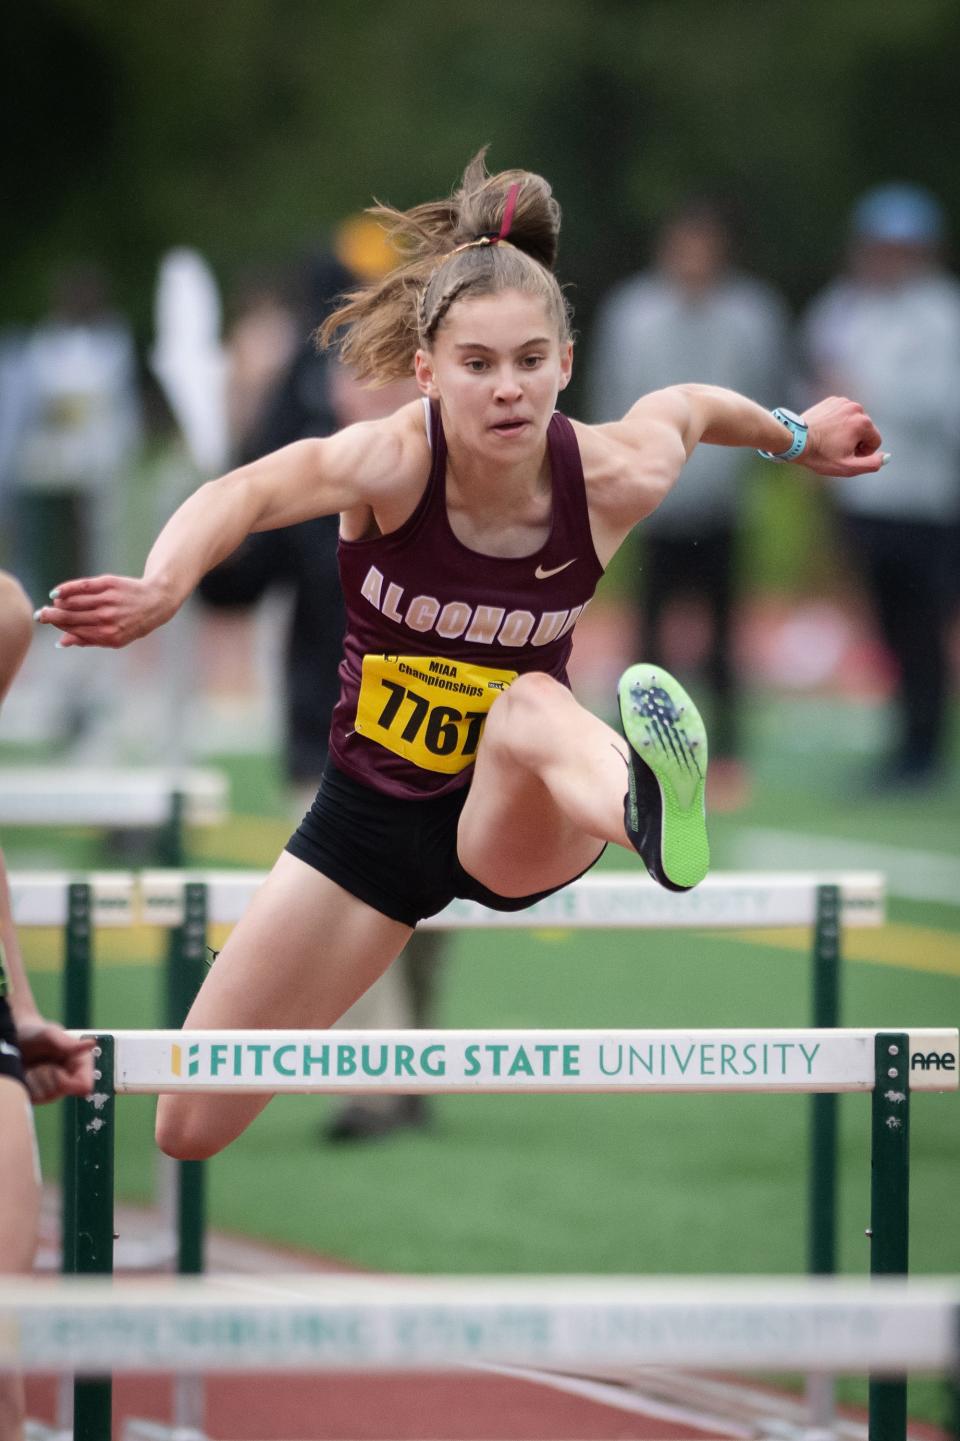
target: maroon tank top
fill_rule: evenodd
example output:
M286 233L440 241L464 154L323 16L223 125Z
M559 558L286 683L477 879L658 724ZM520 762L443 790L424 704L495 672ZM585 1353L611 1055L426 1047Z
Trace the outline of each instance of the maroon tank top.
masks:
M572 424L558 412L552 416L547 433L552 489L552 526L543 547L530 556L503 558L472 551L453 534L446 510L446 446L438 409L431 409L432 465L426 489L412 516L397 530L371 539L339 542L338 557L347 621L340 673L341 691L331 724L330 755L338 769L388 795L411 798L441 795L468 783L486 711L514 675L539 670L566 684L573 628L604 572L592 543L580 451Z

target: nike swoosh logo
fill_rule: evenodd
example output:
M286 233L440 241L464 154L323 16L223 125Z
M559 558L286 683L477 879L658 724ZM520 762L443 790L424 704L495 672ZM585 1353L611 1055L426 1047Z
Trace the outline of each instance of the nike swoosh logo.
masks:
M542 580L548 578L562 571L571 565L576 562L577 556L556 567L549 569L545 569L538 565L535 571L535 579Z

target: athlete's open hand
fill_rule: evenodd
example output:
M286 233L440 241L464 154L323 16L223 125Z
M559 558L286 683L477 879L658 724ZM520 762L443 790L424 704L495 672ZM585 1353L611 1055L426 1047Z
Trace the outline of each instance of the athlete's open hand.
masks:
M21 1053L27 1085L34 1104L42 1104L68 1096L82 1096L90 1094L94 1088L94 1069L92 1051L95 1043L92 1037L75 1037L55 1022L38 1017L17 1023L17 1043Z
M829 397L804 412L803 417L809 427L808 443L797 463L824 476L843 477L878 471L891 458L880 450L881 436L873 422L858 403L841 397Z
M103 575L63 582L52 591L50 602L35 613L35 620L58 627L64 634L58 643L61 647L88 646L120 648L149 633L170 618L176 609L166 590L158 581L123 576Z

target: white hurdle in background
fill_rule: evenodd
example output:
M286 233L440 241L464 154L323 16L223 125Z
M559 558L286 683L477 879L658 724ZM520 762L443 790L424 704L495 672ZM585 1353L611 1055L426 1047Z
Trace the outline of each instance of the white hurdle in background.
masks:
M497 912L472 901L454 900L443 912L420 923L426 929L572 928L609 929L728 928L813 926L817 918L817 890L824 885L838 887L842 926L882 926L885 916L885 879L877 872L712 873L690 893L668 892L636 869L630 871L596 870L521 912ZM264 871L189 871L148 869L139 874L140 921L174 927L183 923L186 912L186 887L189 882L204 885L208 922L232 924L239 920L266 875Z
M29 767L0 766L0 825L34 828L76 826L115 831L154 830L157 834L155 859L172 866L185 863L184 828L191 826L206 827L225 823L229 815L229 780L225 773L209 767L89 767L49 765Z
M0 824L15 826L83 826L130 829L161 826L170 818L171 797L179 793L183 800L185 824L206 826L223 822L229 813L229 784L225 773L211 768L91 767L59 766L26 767L0 765Z
M454 900L443 912L420 923L430 929L495 928L540 929L558 927L577 929L763 928L811 926L816 922L818 888L837 887L843 927L877 927L884 923L886 886L882 875L875 872L712 873L690 893L666 892L638 871L594 871L525 910L517 912L495 912L473 901ZM185 922L187 885L202 884L206 897L206 920L214 924L235 924L268 874L264 871L149 869L140 872L94 871L90 873L13 871L10 880L15 923L24 927L66 925L69 913L68 894L70 884L89 885L89 921L96 926L154 925L170 929Z
M876 1029L590 1030L387 1031L124 1031L97 1034L96 1091L78 1106L76 1134L76 1270L87 1275L112 1271L115 1095L126 1093L314 1093L340 1090L448 1092L842 1092L872 1092L871 1268L876 1275L907 1272L910 1090L956 1090L960 1073L960 1034L956 1028ZM871 1436L874 1441L903 1441L906 1425L905 1351L872 1354L878 1370L871 1384ZM708 1346L685 1349L673 1333L671 1350L648 1346L642 1323L623 1319L635 1365L669 1358L687 1364L758 1364L760 1334L753 1336L753 1349L724 1350L723 1329L708 1332ZM111 1386L106 1378L75 1383L75 1441L96 1441L110 1430ZM811 1359L794 1335L777 1351L784 1364L823 1368L823 1358ZM379 1335L391 1306L376 1302L363 1325ZM359 1314L346 1304L338 1322L328 1318L333 1330L360 1326ZM189 1422L200 1435L203 1409L195 1393L190 1399ZM47 1364L62 1370L72 1352L66 1343L59 1354L46 1352ZM443 1330L443 1314L421 1296L422 1314ZM67 1319L65 1337L83 1336L85 1322L81 1315ZM854 1363L832 1338L832 1358L844 1369ZM109 1345L84 1364L88 1371L113 1353ZM519 1364L545 1364L525 1350L520 1336ZM787 1312L780 1316L780 1342L788 1336ZM163 1306L149 1324L164 1329ZM328 1324L304 1318L306 1329ZM390 1349L374 1353L389 1365ZM603 1353L609 1356L608 1335L601 1335Z
M960 1363L960 1281L949 1279L721 1278L459 1277L284 1276L103 1281L76 1277L55 1284L0 1279L0 1366L41 1374L66 1369L85 1375L101 1373L107 1356L114 1374L222 1371L432 1371L487 1364L572 1372L595 1380L618 1382L651 1365L720 1371L808 1369L827 1374L957 1373Z

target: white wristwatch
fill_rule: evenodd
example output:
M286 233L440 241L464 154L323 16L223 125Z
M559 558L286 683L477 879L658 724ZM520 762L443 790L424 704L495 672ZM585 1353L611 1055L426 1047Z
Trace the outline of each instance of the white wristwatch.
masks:
M806 446L808 437L808 425L797 413L782 407L777 407L772 412L773 417L791 431L793 437L792 444L780 454L758 449L758 454L767 460L784 463L792 461L801 455Z

